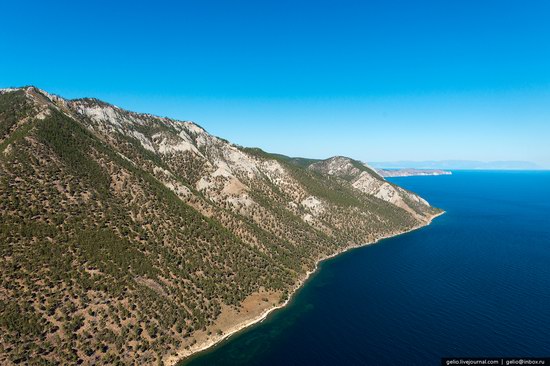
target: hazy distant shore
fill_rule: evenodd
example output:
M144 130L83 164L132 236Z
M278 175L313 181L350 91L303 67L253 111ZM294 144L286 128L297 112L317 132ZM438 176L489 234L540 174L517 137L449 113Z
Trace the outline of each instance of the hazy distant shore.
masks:
M225 329L221 329L222 334L213 335L204 342L199 342L190 347L179 350L176 355L171 355L165 359L165 364L170 366L179 364L192 356L211 348L235 334L245 329L266 319L269 314L278 309L285 307L292 299L297 292L318 269L320 263L350 250L378 243L382 240L394 237L408 233L426 226L430 225L434 219L444 214L445 210L431 216L427 222L404 231L392 233L382 236L371 242L346 247L330 255L321 258L317 261L313 270L307 272L302 279L298 280L296 284L291 290L287 299L282 303L269 308L265 310L258 316L246 321L238 323Z
M375 169L381 176L385 178L392 177L400 177L421 176L431 176L448 175L452 175L452 171L437 169L423 169L408 168L404 169Z

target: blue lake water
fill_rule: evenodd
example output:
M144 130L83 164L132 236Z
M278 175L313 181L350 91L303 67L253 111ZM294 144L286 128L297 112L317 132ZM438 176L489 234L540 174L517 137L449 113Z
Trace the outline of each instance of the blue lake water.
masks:
M244 331L190 360L189 365L440 365L440 357L453 356L550 357L550 172L459 172L449 176L393 178L394 182L420 194L434 205L448 211L428 227L369 246L350 251L321 264L319 269L296 295L287 307L272 314L263 322Z

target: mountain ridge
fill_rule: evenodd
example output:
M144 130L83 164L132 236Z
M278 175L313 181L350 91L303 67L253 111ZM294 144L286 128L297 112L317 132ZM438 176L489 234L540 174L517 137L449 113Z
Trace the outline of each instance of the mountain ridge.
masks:
M288 299L289 294L320 259L349 248L425 225L440 212L417 195L384 180L368 167L350 158L336 157L321 161L290 158L253 148L245 148L209 134L196 123L128 111L93 98L65 99L33 87L0 90L0 188L2 211L1 232L3 277L0 292L2 343L1 363L59 362L93 364L174 362L175 356L222 336L231 327L254 318Z

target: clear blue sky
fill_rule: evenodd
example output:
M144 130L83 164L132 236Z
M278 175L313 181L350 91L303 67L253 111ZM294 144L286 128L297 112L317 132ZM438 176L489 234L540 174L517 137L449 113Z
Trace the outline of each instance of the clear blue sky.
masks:
M321 158L341 154L368 161L465 159L484 160L528 160L550 168L550 1L441 1L285 1L159 1L93 1L11 1L2 3L0 34L0 87L34 85L69 98L93 96L132 110L196 121L213 133L237 143L291 155Z

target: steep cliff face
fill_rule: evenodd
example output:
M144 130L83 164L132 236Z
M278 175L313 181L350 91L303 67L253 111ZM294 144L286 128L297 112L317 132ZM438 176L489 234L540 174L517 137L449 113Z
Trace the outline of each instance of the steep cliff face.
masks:
M428 202L419 196L385 180L377 171L365 164L346 157L340 156L317 162L309 166L309 169L329 175L338 177L350 183L356 189L368 195L373 196L390 203L407 211L419 221L424 221L429 220L433 212Z
M319 259L351 245L365 243L421 225L438 212L418 196L385 181L371 169L351 159L338 157L323 161L297 160L235 145L209 134L197 124L130 112L95 99L67 100L32 87L0 91L0 240L2 281L0 288L0 364L39 362L112 364L117 362L151 364L226 328L256 310L267 309L285 298L289 290Z

